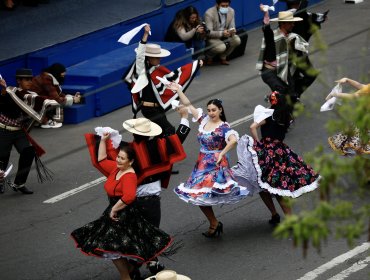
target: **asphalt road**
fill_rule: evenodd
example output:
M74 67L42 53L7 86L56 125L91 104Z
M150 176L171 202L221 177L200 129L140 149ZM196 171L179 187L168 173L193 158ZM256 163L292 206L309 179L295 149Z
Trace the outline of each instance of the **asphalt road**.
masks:
M47 151L44 161L55 173L53 182L41 185L32 170L27 184L36 192L32 195L26 196L8 190L0 196L0 279L6 280L21 279L65 279L74 280L97 279L118 279L118 275L111 262L84 256L76 249L69 235L72 230L98 217L108 204L102 183L52 204L42 203L46 200L97 179L103 176L92 167L84 141L83 133L92 132L95 126L109 126L121 130L123 120L131 118L131 109L126 107L104 116L76 125L66 125L59 129L34 129L31 134ZM277 240L272 237L272 229L267 222L269 213L257 195L233 206L215 207L215 212L224 225L224 234L218 239L205 239L200 233L208 228L205 219L198 208L180 201L172 191L176 185L188 178L199 152L195 136L198 126L194 125L184 147L189 157L175 167L181 173L172 177L169 189L162 192L162 228L184 242L185 246L172 260L163 259L166 267L197 280L213 279L218 280L270 279L279 280L302 279L344 279L343 274L350 280L369 279L369 266L356 272L356 267L369 256L369 251L357 251L351 256L340 256L352 249L344 241L329 237L320 254L310 247L307 257L303 258L301 249L294 248L291 240ZM370 1L353 5L334 0L328 0L312 8L313 12L330 9L329 20L323 25L322 39L329 47L323 52L315 51L315 44L313 39L311 57L314 65L322 71L320 77L304 95L302 100L306 113L297 118L293 128L287 136L286 142L299 154L304 154L322 143L325 153L332 153L326 143L327 135L324 122L335 116L333 112L319 113L319 108L337 78L347 76L356 79L367 77L369 82L370 50L370 25L369 21ZM245 56L232 61L230 66L213 66L202 69L200 76L195 79L187 94L196 106L204 107L210 98L222 98L227 119L232 123L252 113L255 106L259 104L265 105L263 98L269 91L254 69L262 35L260 29L249 31L249 39ZM294 211L310 207L311 202L318 197L316 191L297 198ZM244 122L234 128L241 134L247 133L250 122ZM174 112L169 112L168 117L175 124L180 120ZM360 246L367 240L365 235L354 246ZM17 163L17 153L13 151L12 162ZM123 132L124 139L130 140L132 136ZM308 278L310 272L318 277ZM332 262L338 255L341 261ZM235 151L231 160L235 163Z

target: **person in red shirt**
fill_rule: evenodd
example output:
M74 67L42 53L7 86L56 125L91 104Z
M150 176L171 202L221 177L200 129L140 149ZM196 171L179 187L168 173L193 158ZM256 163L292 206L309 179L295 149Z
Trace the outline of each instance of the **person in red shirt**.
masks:
M107 158L107 150L106 141L110 136L109 132L104 134L100 141L98 152L98 159L100 167L108 174L104 188L108 196L109 201L109 205L99 219L89 223L82 227L75 230L71 233L71 237L75 240L77 247L85 254L112 260L120 274L121 279L131 279L129 274L134 270L133 260L140 264L147 262L152 259L161 254L170 255L176 251L166 249L172 244L173 239L166 233L157 228L143 218L135 205L137 182L137 178L132 165L134 161L135 153L133 149L127 145L121 146L115 161Z

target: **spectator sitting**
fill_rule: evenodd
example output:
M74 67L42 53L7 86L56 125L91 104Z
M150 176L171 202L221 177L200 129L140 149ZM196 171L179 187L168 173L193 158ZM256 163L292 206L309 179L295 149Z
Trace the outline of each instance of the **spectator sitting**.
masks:
M168 29L165 37L165 41L172 42L184 42L187 48L193 48L193 59L203 59L203 52L205 45L206 32L205 28L205 24L201 24L201 19L198 12L195 7L189 6L176 13L175 18L170 25Z
M229 65L227 58L233 51L241 42L240 37L234 33L236 33L235 24L235 14L234 10L230 6L230 0L216 0L216 5L213 7L207 10L204 16L207 29L210 31L207 35L206 46L210 48L206 53L206 64L210 65L213 63L213 59L216 55L220 57L220 63L224 65Z
M33 78L31 90L42 96L46 96L50 99L57 101L60 105L65 106L71 106L75 103L80 103L81 99L80 93L78 92L73 96L62 92L61 86L64 82L66 71L65 66L59 63L56 63L43 70L41 74ZM44 128L57 128L62 126L63 118L63 110L58 107L55 115L53 111L52 114L47 115L47 119L41 127Z

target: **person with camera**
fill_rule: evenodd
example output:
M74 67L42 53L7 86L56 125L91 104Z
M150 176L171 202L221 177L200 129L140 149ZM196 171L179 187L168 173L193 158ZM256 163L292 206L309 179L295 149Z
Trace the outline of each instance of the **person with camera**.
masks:
M219 56L221 65L229 65L227 58L233 51L236 47L241 44L240 36L236 35L235 22L235 11L230 6L231 0L216 0L216 5L212 7L207 10L204 16L206 26L209 31L206 42L207 47L206 56L206 64L209 65L213 64L213 59L215 56Z
M193 59L203 59L203 54L205 45L205 41L207 33L206 24L202 22L198 12L196 8L192 6L189 6L177 12L175 18L170 25L168 29L165 37L165 41L172 42L183 42L187 48L193 48Z

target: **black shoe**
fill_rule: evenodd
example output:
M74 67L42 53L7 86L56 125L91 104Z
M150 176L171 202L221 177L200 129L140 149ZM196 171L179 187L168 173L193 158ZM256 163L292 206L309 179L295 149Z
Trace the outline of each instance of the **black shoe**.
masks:
M19 186L13 183L11 184L10 185L13 191L17 192L19 191L24 194L33 194L33 191L29 189L24 185Z
M279 214L274 214L276 215L273 215L269 221L268 220L269 224L270 224L274 226L275 226L280 223L280 218Z
M216 228L214 228L210 227L208 231L202 233L202 235L208 238L213 238L217 236L217 237L220 236L221 233L223 233L223 224L220 222L218 222L218 224Z
M135 267L129 274L131 279L134 280L143 280L145 279L141 277L141 275L140 271L138 267Z
M173 170L172 169L171 174L175 175L179 174L179 171L177 170Z
M165 266L158 261L152 261L148 263L147 267L150 272L154 275L161 271L165 269Z

